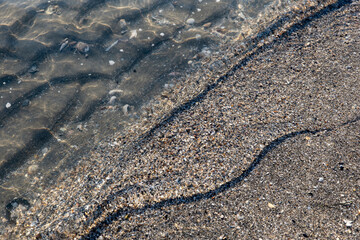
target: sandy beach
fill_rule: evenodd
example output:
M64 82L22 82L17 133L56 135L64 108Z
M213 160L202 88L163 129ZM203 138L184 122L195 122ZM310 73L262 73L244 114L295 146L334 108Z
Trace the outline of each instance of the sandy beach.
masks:
M310 5L278 19L270 26L243 44L233 43L203 69L163 93L154 100L158 105L147 105L147 117L121 135L107 140L94 149L75 169L63 173L56 187L45 191L31 205L29 210L17 213L17 218L2 233L4 239L291 239L360 239L360 60L360 2L339 0ZM213 67L216 61L222 62L222 67L217 69Z

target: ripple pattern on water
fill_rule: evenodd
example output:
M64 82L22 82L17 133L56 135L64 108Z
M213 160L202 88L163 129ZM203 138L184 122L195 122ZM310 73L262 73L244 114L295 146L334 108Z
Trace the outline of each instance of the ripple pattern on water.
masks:
M42 186L34 187L33 182L39 178L44 180L44 184L50 184L65 167L74 163L76 158L89 151L97 142L119 130L138 116L139 107L162 89L168 80L178 75L193 62L216 51L219 44L230 39L235 39L244 31L246 23L257 21L266 7L281 7L286 1L254 0L205 0L201 1L185 0L170 1L166 0L88 0L36 1L0 1L0 169L1 193L0 204L5 204L15 197L26 194L29 189L41 191ZM35 172L27 170L34 165L38 166Z

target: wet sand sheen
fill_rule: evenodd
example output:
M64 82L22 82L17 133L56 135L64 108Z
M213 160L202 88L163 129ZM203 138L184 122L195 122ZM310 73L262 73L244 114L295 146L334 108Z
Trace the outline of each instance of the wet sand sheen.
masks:
M0 174L1 184L0 205L6 206L15 199L33 199L37 193L55 183L57 177L66 169L72 167L82 155L87 153L101 140L122 129L141 116L140 107L161 91L169 80L183 77L185 69L200 67L200 59L214 54L219 45L238 37L240 30L245 37L244 29L256 31L252 26L262 21L266 22L271 16L266 14L268 8L275 13L286 8L282 1L274 2L272 7L272 1L249 1L245 3L225 0L221 1L90 1L64 1L52 2L32 1L28 3L21 1L0 3L0 12L5 13L2 17L0 33L0 83ZM221 67L223 63L214 63L214 67Z

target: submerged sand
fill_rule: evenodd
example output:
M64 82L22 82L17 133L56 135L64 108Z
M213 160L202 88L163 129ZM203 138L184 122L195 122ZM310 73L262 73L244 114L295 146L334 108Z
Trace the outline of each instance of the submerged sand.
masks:
M162 94L155 105L149 105L147 116L125 134L100 145L72 171L63 175L57 187L40 195L29 210L16 219L16 226L9 225L3 236L9 239L29 238L46 239L230 239L358 239L360 235L360 144L360 95L360 53L359 49L360 35L359 1L329 1L285 16L244 44L232 44L218 59L227 71L211 68L216 61L208 62L208 69L202 69L176 87Z

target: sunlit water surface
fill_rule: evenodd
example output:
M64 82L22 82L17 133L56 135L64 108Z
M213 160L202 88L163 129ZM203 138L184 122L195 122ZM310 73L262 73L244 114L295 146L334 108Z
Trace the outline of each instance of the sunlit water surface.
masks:
M278 0L100 0L29 1L18 0L0 1L0 203L1 215L5 214L5 206L14 199L29 197L29 192L40 192L44 186L51 186L60 172L72 165L85 153L89 152L99 141L128 125L139 116L138 112L141 106L162 90L168 81L179 75L195 61L204 56L209 57L221 44L230 39L236 39L250 22L255 22L270 8L286 8L292 1ZM40 186L34 185L40 180L44 183Z

